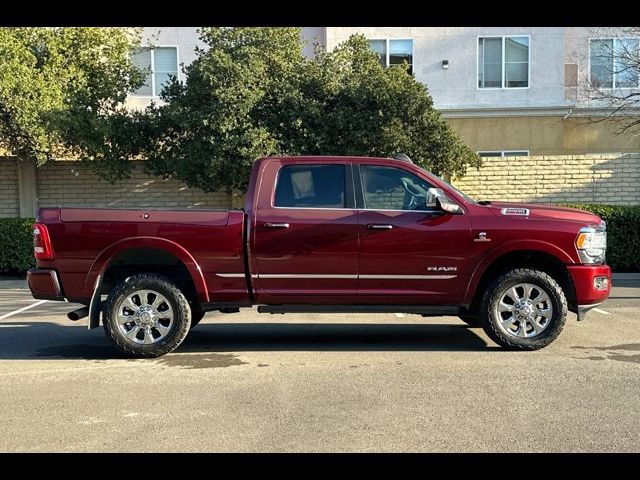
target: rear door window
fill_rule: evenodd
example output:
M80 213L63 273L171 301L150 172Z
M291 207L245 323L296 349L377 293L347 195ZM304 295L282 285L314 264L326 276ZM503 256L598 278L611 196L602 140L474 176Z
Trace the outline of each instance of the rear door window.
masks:
M312 165L290 165L282 167L278 176L275 192L274 206L285 208L346 208L346 196L345 165L341 164L324 165L320 164Z

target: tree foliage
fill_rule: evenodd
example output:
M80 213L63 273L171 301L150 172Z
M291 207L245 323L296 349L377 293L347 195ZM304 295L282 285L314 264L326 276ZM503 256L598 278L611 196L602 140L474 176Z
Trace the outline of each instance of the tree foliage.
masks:
M158 175L177 178L204 191L246 188L251 166L256 158L273 154L390 156L404 151L417 163L439 174L462 174L467 165L479 165L480 158L465 145L434 108L426 87L406 72L406 66L383 68L363 36L354 36L329 53L318 50L315 59L306 59L301 54L302 47L299 28L242 28L203 28L201 35L208 48L199 50L195 61L185 69L186 84L175 82L163 93L164 105L151 107L147 112L153 135L147 153L150 171Z
M35 159L39 165L52 158L86 151L83 147L94 142L104 145L109 125L117 114L126 116L121 105L128 93L143 82L143 74L132 65L131 52L139 43L139 34L133 29L80 27L48 28L0 28L0 147L22 157Z
M144 73L134 68L130 53L139 45L139 32L121 28L0 28L0 147L42 163L52 158L70 155L87 160L102 177L112 182L129 175L132 158L147 158L147 169L155 175L175 178L205 191L245 189L251 166L257 158L274 154L297 155L362 155L391 156L403 151L417 163L439 174L462 174L467 165L478 165L480 160L440 117L425 86L406 72L406 65L383 68L363 36L354 36L330 52L318 51L314 59L304 58L300 28L205 27L199 31L205 47L197 50L196 60L184 68L186 83L174 78L161 94L162 101L143 110L128 110L123 100L144 81Z

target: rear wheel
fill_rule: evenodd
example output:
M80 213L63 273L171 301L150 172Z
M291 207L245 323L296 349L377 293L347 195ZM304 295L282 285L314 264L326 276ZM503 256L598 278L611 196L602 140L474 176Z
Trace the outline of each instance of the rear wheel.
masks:
M116 286L107 297L104 309L104 330L118 350L128 356L144 358L161 356L174 350L180 345L188 333L191 322L191 310L187 299L177 286L167 278L153 274L138 274L130 277Z
M562 330L566 321L567 309L567 301L563 291L557 282L546 273L538 270L522 268L506 272L493 281L483 296L480 317L484 330L490 338L503 347L514 350L536 350L546 346L555 340Z

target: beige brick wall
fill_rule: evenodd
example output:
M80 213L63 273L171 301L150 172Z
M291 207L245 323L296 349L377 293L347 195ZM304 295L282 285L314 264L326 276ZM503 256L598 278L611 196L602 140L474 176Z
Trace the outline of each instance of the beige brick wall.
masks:
M19 212L18 170L15 158L0 158L0 218L5 217L19 217Z
M479 169L469 168L464 178L454 179L453 184L469 195L477 199L548 203L573 202L602 203L616 205L633 205L640 204L640 154L628 154L626 155L586 155L490 158L483 159L483 166Z
M87 166L76 161L58 161L49 163L37 169L38 206L43 207L55 206L78 207L113 207L117 208L134 207L173 208L231 208L231 199L225 192L205 193L197 189L191 189L175 180L166 180L146 174L143 170L143 161L133 162L131 178L120 181L113 185L98 178Z

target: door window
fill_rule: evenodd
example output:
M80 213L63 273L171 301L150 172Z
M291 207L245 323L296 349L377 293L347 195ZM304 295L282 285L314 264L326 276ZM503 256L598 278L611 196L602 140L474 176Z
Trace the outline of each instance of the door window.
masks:
M274 206L288 208L346 208L345 166L340 164L332 165L291 165L283 167L279 173L275 193Z
M366 210L414 210L421 211L435 208L435 200L429 193L430 184L416 175L399 168L382 166L365 165L360 167L365 205Z

